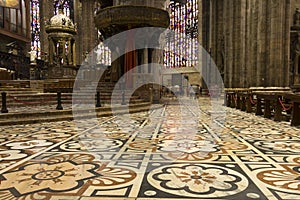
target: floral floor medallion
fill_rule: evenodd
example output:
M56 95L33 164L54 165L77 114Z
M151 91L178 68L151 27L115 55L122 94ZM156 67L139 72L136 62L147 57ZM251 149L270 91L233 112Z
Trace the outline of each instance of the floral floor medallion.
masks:
M210 99L201 97L199 101L199 107L194 105L189 98L184 99L185 107L175 104L167 105L163 108L134 114L100 118L98 126L91 127L95 124L87 119L83 122L88 127L77 127L73 121L53 122L38 124L7 126L0 127L0 200L98 200L123 200L127 199L154 200L189 200L193 199L210 200L283 200L300 199L300 128L290 126L285 122L276 122L231 108L222 107L222 101L216 101L217 106L212 108ZM218 113L222 113L227 116L219 116Z
M215 197L222 197L242 192L248 187L248 182L247 178L235 171L221 167L212 165L202 164L193 165L187 164L175 164L173 165L165 166L156 169L152 171L148 174L148 180L151 185L160 190L164 191L168 193L175 194L179 196L190 197L204 198Z

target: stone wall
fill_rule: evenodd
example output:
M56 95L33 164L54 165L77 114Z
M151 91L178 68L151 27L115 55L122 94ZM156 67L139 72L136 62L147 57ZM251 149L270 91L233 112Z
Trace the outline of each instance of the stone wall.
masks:
M211 0L210 37L209 47L211 50L213 58L221 72L224 73L224 79L225 87L229 88L246 87L285 87L289 86L289 67L290 31L290 22L292 13L291 8L291 0ZM300 1L292 0L292 5L300 5Z

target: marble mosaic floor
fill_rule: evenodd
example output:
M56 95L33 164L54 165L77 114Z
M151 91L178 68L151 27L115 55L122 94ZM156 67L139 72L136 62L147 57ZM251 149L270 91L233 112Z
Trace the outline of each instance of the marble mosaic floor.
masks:
M230 200L271 199L300 199L300 129L291 127L285 122L279 123L232 109L223 107L224 111L216 109L208 103L207 99L201 99L198 108L187 102L186 107L173 103L155 111L135 114L102 118L96 127L89 120L85 121L85 127L78 127L72 122L67 121L41 124L0 127L0 200L6 200L18 199L27 200L108 199L106 200L121 199L224 199ZM223 115L215 115L219 112Z

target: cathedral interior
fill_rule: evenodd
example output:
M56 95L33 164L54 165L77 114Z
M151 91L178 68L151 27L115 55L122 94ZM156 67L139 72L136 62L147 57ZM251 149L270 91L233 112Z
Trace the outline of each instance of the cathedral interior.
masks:
M285 200L300 199L300 0L94 0L0 0L0 200L103 200L154 200L196 199L207 200L217 199L236 200Z

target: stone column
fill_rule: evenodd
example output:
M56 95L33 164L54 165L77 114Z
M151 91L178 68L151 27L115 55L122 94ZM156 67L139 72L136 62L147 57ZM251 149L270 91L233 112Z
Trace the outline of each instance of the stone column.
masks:
M76 66L76 64L78 64L76 53L76 45L75 41L72 41L71 45L72 43L72 61L74 66Z
M282 79L280 84L285 87L291 86L290 85L290 55L290 19L289 17L291 13L291 7L290 0L286 0L285 3L284 5L283 3L283 13L284 11L283 18L283 41L282 45L283 55L283 74Z
M223 17L224 21L223 25L224 35L224 50L225 48L224 57L224 84L227 89L229 86L229 74L230 76L229 69L229 62L228 58L229 52L229 37L230 31L228 28L229 13L228 10L228 0L224 0L223 3L224 12L223 13Z
M271 78L267 81L269 86L274 86L281 87L288 86L288 81L287 81L289 70L289 64L287 61L288 51L286 47L288 47L288 40L286 36L289 32L286 27L286 2L281 0L272 0L272 6L270 6L270 40L270 66L268 70L268 76Z
M53 39L48 38L47 42L49 46L48 50L49 52L48 51L49 64L52 65L53 63L53 56L55 49L54 44L52 40Z
M217 10L218 16L216 25L217 27L217 44L216 49L217 47L216 56L216 60L215 60L217 67L218 65L219 72L216 73L224 73L224 65L225 43L224 24L225 23L223 13L224 13L223 4L223 0L217 2Z
M282 34L283 30L282 25L282 20L283 16L282 15L283 13L281 9L281 5L280 4L284 1L280 0L272 0L272 5L268 5L269 12L270 16L269 20L270 18L269 24L267 24L270 28L269 27L270 33L269 31L267 39L269 42L270 54L269 56L270 64L267 70L268 77L267 81L267 85L270 86L279 86L279 80L276 79L279 79L281 75L282 76L282 53Z
M258 8L259 10L258 3L261 1L259 0L251 0L250 6L251 12L251 33L250 33L252 36L250 40L251 40L251 48L250 53L252 54L251 59L251 64L250 69L252 73L251 74L252 80L249 85L253 87L258 86L259 86L258 78L259 80L258 73L258 56L257 58L258 51L258 47L257 43L259 43L260 38L258 37L259 31L259 23Z
M201 44L204 49L208 52L210 47L209 41L210 41L210 17L211 13L210 12L210 7L211 1L209 0L202 0L202 4L199 4L200 7L199 11L203 13L202 18L200 19L202 23L201 29L202 27L202 29L199 35L201 38ZM200 64L199 69L201 70L202 74L202 81L201 85L206 89L207 76L209 68L207 67L208 63L207 59L205 55L199 55L200 57L201 62L198 63Z
M246 0L245 17L246 15L245 24L245 38L246 40L244 49L245 57L245 66L244 70L245 78L245 87L249 87L251 86L251 82L253 78L251 75L252 75L252 73L251 68L253 67L252 62L253 58L252 57L253 55L251 51L252 42L251 39L251 26L252 20L251 5L251 1L253 0Z
M216 32L215 33L216 23L215 19L216 15L216 4L215 0L211 0L210 3L209 7L206 8L209 9L210 12L209 17L209 30L208 28L209 34L209 45L207 51L213 53L215 49L214 46L215 42L216 42L215 38Z
M232 0L235 2L231 5L233 5L233 8L230 9L233 10L232 28L233 27L232 32L233 30L232 42L233 46L232 51L233 49L232 56L233 56L232 59L232 85L231 87L235 88L242 87L239 85L241 76L240 72L241 62L240 64L241 58L241 52L240 46L243 39L241 37L241 30L240 23L241 25L240 9L240 5L241 1L239 0Z
M209 51L209 24L210 14L211 14L209 9L208 9L210 6L210 0L204 0L201 2L203 3L198 5L203 7L198 11L202 11L203 15L202 20L202 30L203 31L199 32L203 34L200 34L202 38L202 43L201 43L206 50Z
M96 43L97 35L97 31L95 27L94 18L94 9L95 1L93 0L81 0L81 6L79 6L79 8L81 7L81 15L79 16L77 15L78 19L77 24L78 22L78 37L80 45L78 46L80 47L78 55L77 64L82 64L80 63L84 60L82 55L86 52L90 52L97 44Z
M289 48L290 43L289 32L291 17L291 0L280 0L224 0L222 1L211 1L213 8L211 12L212 16L211 18L213 22L210 35L211 41L210 43L213 50L213 56L218 66L221 64L219 52L221 47L220 42L221 33L224 38L225 76L224 81L226 87L275 87L284 87L288 86L289 80Z
M284 40L285 42L284 47L284 51L286 54L284 58L284 63L287 69L285 69L287 74L285 75L284 80L285 83L284 84L288 86L291 86L291 78L290 73L291 69L290 60L290 27L292 23L290 16L292 15L291 5L291 1L290 0L286 0L285 9L285 19L284 24L285 22L284 30L285 34L284 35Z
M73 61L71 55L72 57L72 43L70 39L67 41L68 47L68 52L67 57L69 66L71 64L73 64Z
M247 0L241 0L240 5L240 9L239 16L241 20L240 27L240 34L241 42L239 46L240 52L240 63L238 63L237 67L240 68L240 72L239 70L240 76L239 87L245 88L246 86L247 88L247 73L246 64L245 60L247 56L246 53L246 45L247 41L246 34L246 27L247 9Z
M211 61L216 63L217 68L211 68L210 66L211 74L211 82L214 84L218 82L218 76L222 70L223 73L224 69L224 62L225 60L223 59L225 51L225 41L224 26L223 26L225 22L224 15L224 8L223 6L224 0L215 0L210 2L212 7L211 12L211 29L210 38L211 38L210 47L211 53L213 60Z
M270 40L269 33L271 32L270 27L270 16L271 18L270 11L270 7L271 9L270 1L272 0L266 0L264 1L259 1L259 21L258 34L259 38L258 43L259 50L257 54L258 62L257 66L258 68L257 72L258 72L257 76L258 80L258 86L262 86L266 87L268 86L268 82L271 78L270 74L268 73L268 69L270 69L270 44Z
M203 8L202 6L203 2L202 0L198 0L198 11L199 9L198 18L198 40L199 46L200 48L203 44L203 37L201 33L202 33L203 29Z
M80 29L82 14L82 5L81 1L74 1L74 24L78 25L77 26L77 35L74 36L75 40L77 44L74 53L76 56L76 63L77 65L81 65L84 60L84 54L83 50L82 45L78 45L82 42L81 39L81 34L82 30Z
M225 83L227 83L225 87L227 87L231 88L234 86L233 81L234 77L233 76L234 72L233 65L233 43L234 45L233 22L234 14L232 6L235 4L232 4L232 0L226 0L225 2L224 0L226 11L226 17L227 23L225 23L225 26L227 38L227 52L226 59L227 61L226 68L227 66L226 73L227 80L225 80Z
M40 31L41 51L42 52L48 52L49 47L48 36L45 30L45 21L50 20L54 15L54 0L43 0L41 1L40 2L40 24L41 22Z

